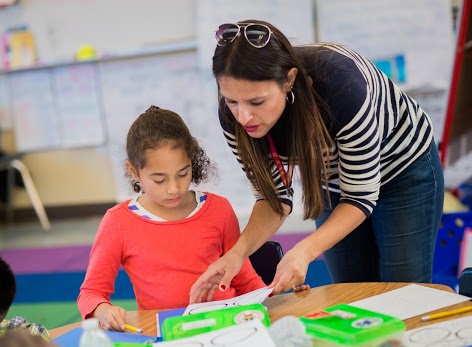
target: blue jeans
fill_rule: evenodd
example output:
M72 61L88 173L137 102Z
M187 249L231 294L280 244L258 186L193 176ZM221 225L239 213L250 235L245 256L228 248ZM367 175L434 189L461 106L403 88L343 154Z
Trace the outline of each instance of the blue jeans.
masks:
M417 282L430 283L432 279L432 269L436 239L443 209L444 193L444 177L436 145L433 143L428 152L413 162L400 174L391 181L381 187L378 201L370 217L333 247L325 252L324 257L333 283L348 282L370 282L374 281L393 282ZM331 214L325 193L325 210L316 220L317 226L321 225ZM330 192L332 208L339 204L340 194Z

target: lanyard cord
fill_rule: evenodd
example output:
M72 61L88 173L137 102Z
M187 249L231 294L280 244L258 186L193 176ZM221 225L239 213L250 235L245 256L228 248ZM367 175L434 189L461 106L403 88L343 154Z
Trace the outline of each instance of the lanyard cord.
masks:
M268 133L267 132L266 137L269 143L271 155L277 166L280 175L285 186L287 190L288 195L290 195L289 192L290 187L293 173L292 166L288 165L288 171L289 175L288 176L286 172L283 165L277 152L272 138L270 134Z

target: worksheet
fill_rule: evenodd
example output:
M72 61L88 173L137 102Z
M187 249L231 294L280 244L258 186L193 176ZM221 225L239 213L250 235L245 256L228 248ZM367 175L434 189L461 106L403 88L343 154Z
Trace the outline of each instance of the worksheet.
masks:
M404 341L406 346L418 347L429 346L439 347L466 346L472 345L472 316L458 318L449 320L439 323L406 331Z
M410 318L459 303L470 300L470 298L453 292L449 292L415 284L413 284L365 299L350 303L349 305L395 317L402 320Z
M273 288L264 287L259 289L236 297L229 299L216 301L212 301L193 304L189 305L184 312L184 315L193 314L226 308L237 306L240 306L258 303L262 303L272 292Z
M210 347L221 346L244 347L262 346L267 347L277 347L270 336L267 328L258 320L254 320L246 323L225 328L187 338L153 344L156 347L164 347L171 346L175 347L179 346L192 347Z

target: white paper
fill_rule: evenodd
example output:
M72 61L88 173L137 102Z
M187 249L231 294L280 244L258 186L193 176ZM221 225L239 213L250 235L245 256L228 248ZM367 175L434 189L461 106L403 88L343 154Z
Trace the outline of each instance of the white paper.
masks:
M212 301L193 304L189 305L185 310L184 315L193 314L221 309L226 308L246 305L258 303L262 303L269 295L273 290L273 288L264 287L245 294L229 299L216 301Z
M15 72L8 74L8 80L10 93L11 109L13 113L16 147L18 152L25 152L59 148L61 143L58 119L50 72L46 69L39 70L25 71Z
M349 304L356 307L381 313L403 320L469 300L471 298L454 293L414 284L407 286L378 295L370 298L357 301Z
M410 330L406 332L404 340L406 346L412 346L416 347L433 345L437 347L446 346L468 346L472 345L472 316L459 318Z
M179 339L172 341L156 343L152 345L156 347L167 346L184 346L188 347L193 346L199 347L222 346L245 347L261 346L268 347L277 347L270 336L267 328L258 320L248 322L238 325L220 329L210 332L196 335L192 337Z
M55 88L55 100L57 107L57 115L59 119L59 131L61 139L61 146L69 148L73 147L90 146L97 146L105 143L105 122L102 118L102 112L100 98L99 86L97 82L97 72L96 64L92 63L71 65L52 68L52 77Z

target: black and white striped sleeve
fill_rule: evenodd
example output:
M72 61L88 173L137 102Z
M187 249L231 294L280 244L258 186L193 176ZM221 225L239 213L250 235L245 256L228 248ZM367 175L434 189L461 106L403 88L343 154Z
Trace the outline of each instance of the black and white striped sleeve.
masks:
M389 92L383 75L369 64L363 64L363 61L346 59L344 67L330 77L334 87L340 89L331 91L336 96L332 101L332 107L334 115L343 124L335 138L339 157L338 161L339 183L341 195L341 202L349 203L359 208L369 217L378 200L381 181L380 163L381 137L378 121L378 112L382 111L383 107L376 107L376 100L386 100L384 94ZM343 51L345 55L353 54L353 51Z

